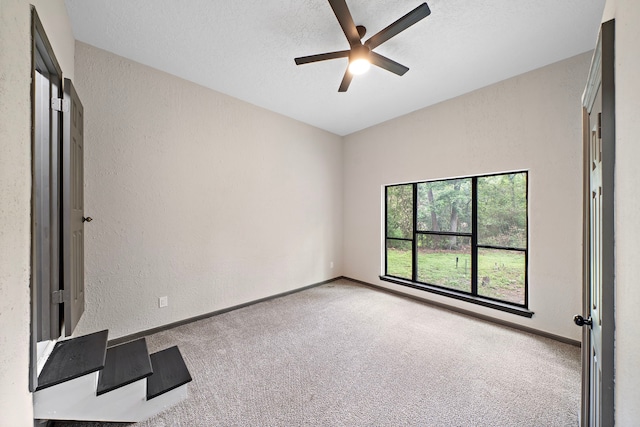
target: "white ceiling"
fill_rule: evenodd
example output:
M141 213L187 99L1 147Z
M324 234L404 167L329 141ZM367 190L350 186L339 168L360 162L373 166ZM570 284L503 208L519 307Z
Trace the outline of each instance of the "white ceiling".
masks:
M347 58L295 66L294 57L347 49L349 45L327 0L65 0L76 39L273 111L340 135L345 135L493 83L590 50L595 46L605 0L427 0L432 14L374 50L410 68L402 78L374 66L366 75L355 77L347 93L337 93L347 62ZM346 0L355 23L367 27L366 39L419 5L422 0Z

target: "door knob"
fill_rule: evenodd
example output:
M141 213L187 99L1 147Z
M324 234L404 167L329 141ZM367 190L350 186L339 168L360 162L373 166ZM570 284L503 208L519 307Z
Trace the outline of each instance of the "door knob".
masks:
M90 217L83 217L83 222L91 222L93 219Z
M588 319L583 318L581 315L578 315L574 316L574 323L578 326L583 326L587 325L588 326L592 326L592 321L591 317L586 318Z

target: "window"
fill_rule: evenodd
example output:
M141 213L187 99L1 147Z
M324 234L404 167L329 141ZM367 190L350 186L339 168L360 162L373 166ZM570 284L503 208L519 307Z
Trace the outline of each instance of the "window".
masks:
M393 185L385 186L385 270L381 279L531 317L533 313L528 310L527 249L527 171L510 173Z

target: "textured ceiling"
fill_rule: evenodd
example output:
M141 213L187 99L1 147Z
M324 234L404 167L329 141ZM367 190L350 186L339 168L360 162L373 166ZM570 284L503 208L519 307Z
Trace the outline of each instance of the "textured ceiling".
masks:
M493 83L590 50L595 46L605 0L427 0L432 14L379 47L375 51L411 68L402 78L374 66L367 74L355 77L347 93L336 92L348 63L346 58L295 66L294 57L347 49L349 45L327 0L65 0L76 39L262 107L341 135L345 135ZM419 5L421 0L346 0L355 23L367 27L366 39Z

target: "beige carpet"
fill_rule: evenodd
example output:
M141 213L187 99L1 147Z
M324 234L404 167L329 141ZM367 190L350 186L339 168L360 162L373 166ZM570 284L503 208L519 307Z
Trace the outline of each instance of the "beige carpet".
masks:
M376 290L345 280L332 283L193 323L146 337L151 352L178 344L194 380L189 385L189 398L177 406L137 426L153 427L172 426L460 426L577 426L580 389L580 353L577 347L489 323ZM102 426L98 423L56 423L56 426Z

